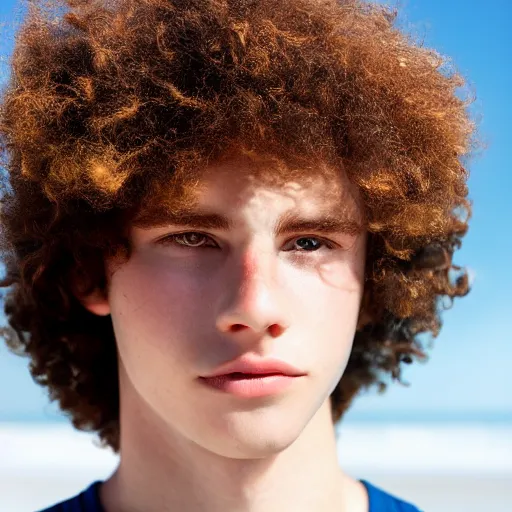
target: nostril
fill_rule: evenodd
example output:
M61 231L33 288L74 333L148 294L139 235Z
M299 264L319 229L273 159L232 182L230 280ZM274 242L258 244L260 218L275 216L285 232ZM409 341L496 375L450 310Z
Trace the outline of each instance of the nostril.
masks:
M272 324L268 329L270 336L274 337L275 338L279 337L284 331L285 330L284 327L278 324Z
M241 324L233 324L230 330L233 332L238 332L246 328L248 328L247 327Z
M285 328L278 324L275 323L268 326L267 331L270 336L276 338L280 336L284 332ZM250 328L246 325L242 324L232 324L229 328L230 333L237 333Z

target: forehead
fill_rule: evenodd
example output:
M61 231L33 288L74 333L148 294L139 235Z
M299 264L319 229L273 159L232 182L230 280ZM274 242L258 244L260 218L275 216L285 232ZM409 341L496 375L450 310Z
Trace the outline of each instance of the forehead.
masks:
M272 209L277 214L293 211L306 215L325 214L349 217L360 222L362 218L362 208L358 192L341 168L335 168L320 162L316 164L306 163L291 165L275 158L242 155L216 162L201 169L185 173L185 177L159 188L158 194L152 196L151 200L137 218L137 224L149 224L183 212L198 210L224 213L235 216L248 208L265 210Z
M284 210L299 209L308 214L308 210L320 210L349 209L355 211L357 203L357 193L342 171L337 172L324 165L306 168L291 168L268 161L255 161L234 160L206 168L194 194L194 203L203 207L222 208L230 208L235 211L241 208L275 208Z

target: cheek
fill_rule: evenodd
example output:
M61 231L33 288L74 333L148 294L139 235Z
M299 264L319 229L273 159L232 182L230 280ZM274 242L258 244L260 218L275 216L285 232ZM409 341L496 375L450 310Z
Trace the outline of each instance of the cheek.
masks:
M337 348L350 347L355 333L361 298L361 288L357 286L342 288L334 288L321 282L314 286L297 291L297 297L300 293L301 306L297 308L297 312L301 312L299 321L303 324L306 320L308 324L302 328L308 330L312 339L316 340L316 345L326 347L325 354L333 353Z
M327 323L345 321L352 317L358 310L362 296L363 286L363 263L352 259L348 261L321 262L313 268L304 269L300 267L292 268L288 271L287 283L290 288L289 293L290 297L295 297L301 304L301 309L305 309L313 313L315 317Z
M333 391L345 371L352 350L359 313L362 291L358 281L345 282L345 287L336 287L324 285L322 299L317 302L314 312L316 318L312 319L313 330L310 336L317 341L314 345L314 354L310 355L316 359L316 367L328 387L329 395Z
M152 347L159 352L183 351L185 334L194 326L198 326L197 319L198 298L201 293L201 277L195 275L192 268L188 271L182 267L176 268L157 257L141 257L135 254L130 260L115 271L111 276L109 299L116 336L119 345L134 344L144 346L146 351Z
M350 354L357 324L363 288L363 281L361 272L344 263L337 262L312 271L304 272L299 269L293 269L287 279L289 287L287 293L291 303L292 322L295 326L294 332L303 343L295 348L303 353L301 359L315 362L314 366L326 376L336 374L335 380L340 377L339 372L344 369Z
M201 275L192 266L178 265L171 265L165 258L156 256L142 254L133 256L128 262L114 272L111 278L111 290L112 294L111 301L121 306L124 312L130 314L136 314L140 311L146 314L152 310L156 310L169 313L181 306L200 291L202 279Z
M131 386L158 410L158 402L179 404L183 395L187 390L182 387L197 374L198 355L202 352L198 342L204 338L200 334L204 332L206 319L197 314L197 300L200 287L191 278L192 272L173 271L170 265L164 265L162 259L141 257L133 255L131 259L116 270L111 276L109 299L112 318L120 360Z

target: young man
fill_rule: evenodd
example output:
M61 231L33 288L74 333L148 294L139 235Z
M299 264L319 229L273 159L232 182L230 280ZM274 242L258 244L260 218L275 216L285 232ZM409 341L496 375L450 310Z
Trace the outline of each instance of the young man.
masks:
M464 83L435 52L417 46L394 27L394 18L385 8L355 0L211 0L72 0L32 4L17 39L10 82L1 102L0 127L5 173L1 219L3 227L7 326L3 335L12 348L31 357L31 373L70 416L76 428L92 430L121 457L119 467L109 479L48 510L94 512L234 511L357 512L415 511L415 507L345 473L337 460L334 427L359 391L374 384L384 388L387 375L400 379L400 366L424 355L418 335L439 333L441 301L468 293L467 275L451 262L465 232L470 211L463 158L470 150L473 127L456 89Z

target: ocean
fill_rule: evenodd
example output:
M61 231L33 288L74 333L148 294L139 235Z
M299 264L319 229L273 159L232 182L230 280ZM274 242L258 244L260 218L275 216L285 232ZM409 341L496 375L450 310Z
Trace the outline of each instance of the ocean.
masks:
M505 418L495 417L493 421L434 421L426 422L354 420L343 422L338 429L338 453L341 466L354 477L363 478L402 498L414 503L426 512L510 512L512 507L512 424ZM119 459L108 450L99 448L93 435L75 431L66 422L6 421L0 423L0 512L32 512L77 493L93 481L107 478L114 471Z

